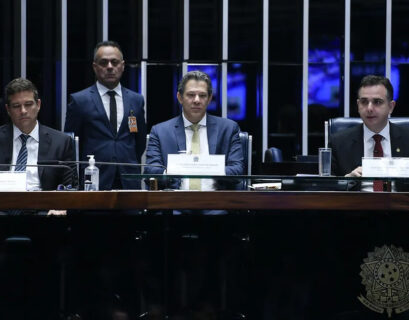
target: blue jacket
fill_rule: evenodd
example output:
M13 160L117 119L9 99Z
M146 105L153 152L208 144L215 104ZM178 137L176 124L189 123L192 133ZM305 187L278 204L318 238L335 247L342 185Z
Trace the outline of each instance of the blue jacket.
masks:
M80 160L87 161L87 155L94 155L97 162L109 162L140 163L142 155L146 146L146 124L144 114L144 100L142 96L126 88L122 87L124 114L121 125L116 136L112 133L110 123L107 115L104 109L102 101L95 84L93 86L71 95L71 100L68 106L64 131L69 132L74 132L79 137L80 149ZM128 173L139 173L141 168L125 166L99 166L100 172L100 190L107 190L111 189L117 169L121 174ZM136 180L121 178L122 186L126 189L134 189L139 187L139 183ZM137 121L138 133L130 133L128 125L128 116L135 115Z
M208 136L209 154L225 154L225 166L226 175L241 175L244 171L244 166L242 150L239 135L240 129L237 123L231 120L207 114L206 126ZM182 115L156 125L152 127L147 150L146 159L147 164L167 166L167 154L176 154L182 150L186 150L186 143L185 130ZM165 169L158 167L151 167L147 166L144 173L153 174L162 174Z

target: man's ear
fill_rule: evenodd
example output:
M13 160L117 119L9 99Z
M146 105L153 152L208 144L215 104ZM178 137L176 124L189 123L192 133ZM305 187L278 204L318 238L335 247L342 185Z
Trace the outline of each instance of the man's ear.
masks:
M182 96L178 91L177 93L177 98L180 104L182 104Z
M395 100L391 100L389 103L389 109L390 107L389 114L390 116L393 112L395 105L396 107L396 102Z

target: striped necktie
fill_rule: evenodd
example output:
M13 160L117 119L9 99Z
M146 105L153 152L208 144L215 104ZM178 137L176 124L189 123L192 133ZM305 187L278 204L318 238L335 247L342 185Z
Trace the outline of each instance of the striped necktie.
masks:
M17 160L16 162L15 171L26 171L27 157L28 154L27 151L26 143L29 136L30 135L21 134L19 137L22 143L21 148L18 154Z

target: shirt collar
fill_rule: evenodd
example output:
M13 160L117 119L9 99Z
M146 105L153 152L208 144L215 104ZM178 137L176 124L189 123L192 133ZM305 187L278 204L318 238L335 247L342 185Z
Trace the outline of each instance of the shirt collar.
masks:
M98 91L101 97L109 91L115 91L118 96L122 97L122 91L120 82L114 89L110 89L106 87L98 81L97 80L96 84Z
M364 140L365 142L369 142L373 141L373 137L376 133L371 131L364 123ZM383 140L389 141L390 139L390 125L389 120L386 125L378 134L382 136L385 139Z
M185 116L183 112L182 113L182 114L184 125L185 128L190 127L193 123L188 120ZM199 126L199 127L206 126L206 121L207 117L206 115L198 122Z
M34 128L28 135L34 139L35 141L39 142L39 125L37 120ZM13 138L15 142L20 136L23 132L13 124Z

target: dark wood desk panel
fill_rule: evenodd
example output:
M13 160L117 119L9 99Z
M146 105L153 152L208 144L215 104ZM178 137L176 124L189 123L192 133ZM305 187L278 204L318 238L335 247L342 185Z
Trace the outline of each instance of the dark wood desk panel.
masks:
M356 210L372 210L381 211L389 210L396 211L409 210L409 193L373 193L351 192L300 192L278 191L274 192L246 191L203 191L199 192L193 191L102 191L98 192L70 191L42 191L40 192L0 192L0 210L17 208L22 209L124 209L234 209L274 210L343 210L347 211Z

